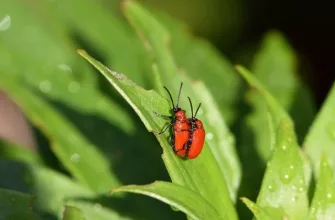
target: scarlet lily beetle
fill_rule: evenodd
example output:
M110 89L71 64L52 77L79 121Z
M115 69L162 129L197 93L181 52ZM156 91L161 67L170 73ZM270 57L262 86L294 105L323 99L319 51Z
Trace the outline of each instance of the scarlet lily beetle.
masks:
M205 138L205 132L204 127L202 121L196 118L199 108L200 110L201 102L198 106L196 110L195 114L193 114L193 106L190 98L188 96L188 98L190 105L192 116L192 118L188 119L191 128L190 131L190 135L189 139L187 143L187 147L185 151L185 156L189 159L193 159L197 157L201 152L202 151Z
M169 90L165 87L163 88L166 90L170 97L173 106L172 110L174 114L173 116L162 115L156 112L154 112L157 116L165 118L170 120L170 123L166 125L158 135L160 135L167 131L167 129L173 126L173 129L172 134L170 138L170 143L173 148L174 151L178 156L185 157L185 149L187 148L187 144L190 137L191 131L190 132L191 126L186 116L186 112L180 108L179 109L179 104L180 96L183 84L184 83L181 83L178 95L177 104L175 107L174 102L171 94Z

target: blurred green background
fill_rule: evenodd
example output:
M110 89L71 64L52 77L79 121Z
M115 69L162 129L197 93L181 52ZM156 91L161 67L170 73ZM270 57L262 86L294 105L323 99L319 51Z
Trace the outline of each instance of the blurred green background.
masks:
M131 195L109 198L101 193L116 186L130 184L146 184L158 180L171 181L161 159L161 150L153 135L145 130L142 123L128 104L113 90L105 79L75 53L77 48L84 49L114 71L121 72L146 89L154 88L151 58L146 52L140 40L123 15L119 0L1 0L0 5L0 123L1 146L0 187L33 194L37 191L45 196L37 199L37 207L45 218L56 219L64 196L78 196L86 199L72 201L77 207L95 210L104 207L113 207L112 213L102 214L120 219L184 219L183 213L171 211L170 207L146 197ZM261 181L268 152L264 150L245 152L243 146L250 141L243 120L251 110L247 103L256 98L252 95L245 97L245 87L241 79L233 74L232 65L237 63L250 67L261 77L267 70L261 62L272 62L271 57L281 56L268 51L283 49L284 65L272 73L275 77L281 70L292 72L298 80L297 85L280 85L279 89L297 87L305 100L286 100L286 95L280 101L297 122L298 139L301 144L317 108L321 105L335 78L332 52L335 48L334 37L335 16L328 3L318 4L298 1L202 0L167 1L141 0L143 4L167 27L172 35L172 50L178 64L194 71L193 79L202 79L208 87L218 78L203 77L206 73L227 72L224 93L216 93L222 88L214 87L209 89L218 100L226 122L235 135L240 159L253 155L258 158L251 168L248 162L242 162L243 169L251 169L250 176L243 177L242 183L254 178L254 182L250 184L254 190L242 189L239 193L255 201ZM203 59L202 53L208 53L213 63L196 66L191 58ZM241 220L251 213L238 205ZM96 172L105 177L98 181L93 178ZM294 108L301 101L306 109ZM82 163L83 158L91 157L91 162ZM17 145L27 150L16 152ZM75 177L80 183L70 181L70 177ZM97 197L93 192L102 195ZM271 92L276 93L276 87ZM110 172L114 175L104 175Z

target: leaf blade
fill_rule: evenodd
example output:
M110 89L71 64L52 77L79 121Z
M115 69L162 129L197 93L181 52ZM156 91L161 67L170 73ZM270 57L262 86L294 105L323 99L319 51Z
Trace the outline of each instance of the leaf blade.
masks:
M229 197L229 193L220 170L216 162L212 159L213 157L209 149L205 146L200 156L195 160L188 160L184 161L176 156L171 149L166 137L160 136L155 133L158 140L163 148L163 159L167 169L173 181L174 182L185 186L200 193L205 198L212 203L215 207L226 210L230 219L236 219L237 217ZM166 114L166 109L169 109L167 100L163 98L153 91L147 91L141 88L129 80L122 74L116 73L111 71L93 58L83 51L78 51L79 53L101 72L114 87L134 109L141 119L149 131L159 131L162 126L163 128L163 120L159 120L153 112L156 111ZM219 186L213 183L219 183L218 182L223 183ZM207 171L203 169L205 163Z
M323 105L311 127L304 141L303 146L304 151L306 152L310 159L313 167L315 178L319 178L320 168L320 163L322 154L326 154L331 162L333 170L335 167L335 121L333 115L335 111L335 82L333 85Z
M257 204L262 208L271 213L272 217L282 217L287 216L296 219L304 219L307 212L308 203L306 186L304 174L304 163L299 149L294 131L294 126L292 121L289 116L276 100L258 80L248 71L239 65L237 69L250 85L257 89L264 97L270 110L273 121L275 142L273 148L272 156L268 164L264 177L259 195L257 199Z
M335 178L334 171L331 167L324 155L321 160L319 176L316 188L311 205L309 213L309 219L313 220L322 219L332 219L335 215Z
M139 186L137 185L130 185L117 188L111 190L111 193L122 192L128 192L146 195L159 200L176 208L182 211L186 214L193 219L203 219L207 218L212 219L218 219L219 213L205 200L200 196L194 192L183 187L169 182L157 181L151 184ZM192 201L192 203L188 202Z

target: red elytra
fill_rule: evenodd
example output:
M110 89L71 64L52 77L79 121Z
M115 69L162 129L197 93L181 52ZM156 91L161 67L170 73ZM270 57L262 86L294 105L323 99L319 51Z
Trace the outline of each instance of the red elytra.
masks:
M163 128L161 132L157 134L159 135L163 134L168 128L173 126L173 130L172 134L170 138L170 143L173 148L174 152L179 156L184 157L186 153L182 154L181 152L182 152L187 148L187 144L191 133L190 128L191 130L191 125L188 120L186 116L186 112L180 108L179 107L179 101L183 83L181 83L181 84L178 95L177 105L175 107L174 102L172 96L168 89L165 86L164 88L168 93L170 97L173 106L172 110L174 114L173 116L168 116L159 114L156 112L154 112L157 116L162 117L169 119L170 119L170 123Z
M190 131L190 137L187 143L187 147L185 152L185 156L189 159L193 159L197 157L201 152L203 148L205 137L205 132L204 127L202 121L196 118L199 108L200 110L201 102L199 105L194 115L193 114L193 106L190 98L188 97L190 104L192 116L192 118L188 119L191 128Z

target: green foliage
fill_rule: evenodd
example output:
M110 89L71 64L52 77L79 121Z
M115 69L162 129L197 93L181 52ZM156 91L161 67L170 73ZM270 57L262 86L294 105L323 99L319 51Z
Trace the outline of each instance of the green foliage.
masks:
M173 182L177 184L182 185L189 189L199 193L203 198L211 203L212 206L218 210L222 210L221 216L227 215L229 219L236 219L237 217L231 201L229 197L229 193L218 165L208 147L205 146L200 158L196 160L187 160L185 161L179 158L174 154L168 141L168 138L161 135L157 135L157 133L164 124L163 120L158 120L161 122L156 124L157 116L153 113L156 111L165 113L164 109L168 109L168 101L153 91L146 91L127 79L124 75L111 71L88 55L83 50L78 52L100 71L128 102L139 116L149 131L155 132L159 142L163 148L163 159L169 173ZM155 106L159 106L160 108L155 108ZM224 209L219 208L224 207Z
M64 210L63 217L63 219L61 220L84 220L85 218L82 213L80 209L76 208L77 207L66 206Z
M2 189L0 189L0 215L1 219L30 219L28 220L36 219L32 211L31 202L33 198L29 195L22 193L10 190Z
M335 200L334 196L335 192L335 184L334 169L331 168L325 156L321 159L320 166L320 173L319 178L314 195L309 213L309 219L330 219L334 217L335 213L334 204L335 206Z
M168 204L175 208L184 212L192 219L204 219L208 218L213 219L230 219L229 214L227 213L220 213L216 211L214 207L210 204L202 197L193 191L187 189L176 184L165 182L155 182L149 185L138 186L136 185L130 185L113 189L111 192L131 192L146 195L159 200ZM194 201L191 204L190 201Z
M334 146L335 142L335 121L334 117L335 107L335 83L333 86L326 100L309 131L307 136L304 142L303 147L310 159L314 170L315 177L319 178L321 159L323 154L327 155L328 160L330 160L332 165L333 170L335 170L335 150Z
M279 32L273 31L268 32L254 58L251 68L253 74L241 66L236 67L241 76L233 69L233 64L206 41L192 37L179 22L156 11L151 11L137 2L129 1L122 2L123 19L115 2L97 0L51 1L34 0L30 2L5 0L0 2L0 87L17 104L34 127L38 144L37 151L31 151L4 140L0 140L0 219L98 219L185 219L185 215L190 219L249 219L253 213L256 219L335 219L334 163L335 159L335 123L333 117L335 102L335 86L331 91L314 122L315 106L309 91L298 77L297 56L291 46ZM185 82L179 105L189 113L188 95L195 105L203 103L197 117L203 121L207 135L202 153L194 160L183 160L174 154L168 141L171 134L157 135L167 121L154 115L154 111L168 115L171 105L163 86L169 87L175 99L181 82ZM308 192L312 193L315 186L315 192L309 208ZM243 77L251 89L243 88ZM316 187L310 179L311 175L315 177ZM97 74L92 65L102 74Z

